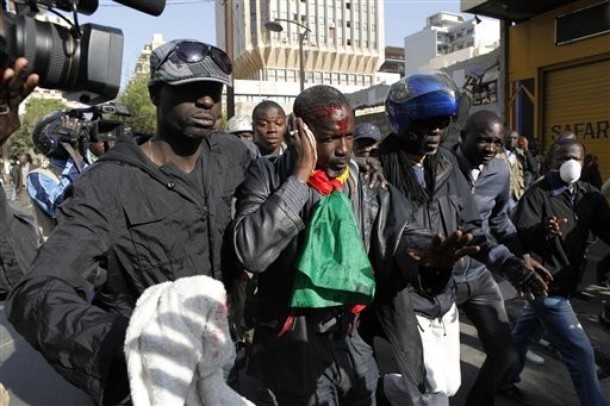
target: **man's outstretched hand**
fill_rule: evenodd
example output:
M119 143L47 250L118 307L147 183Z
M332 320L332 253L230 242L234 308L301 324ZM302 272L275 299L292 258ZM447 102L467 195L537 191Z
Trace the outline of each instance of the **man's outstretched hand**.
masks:
M409 250L408 254L410 258L418 262L419 268L440 269L450 269L464 256L477 253L481 248L477 245L470 245L473 239L472 234L457 230L444 239L440 234L434 236L430 245L425 251Z

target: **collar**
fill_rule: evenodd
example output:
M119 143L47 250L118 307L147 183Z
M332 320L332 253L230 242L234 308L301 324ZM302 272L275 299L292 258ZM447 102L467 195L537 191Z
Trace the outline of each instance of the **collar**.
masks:
M476 169L482 172L486 165L482 164L476 165L471 162L465 154L463 150L462 144L456 144L455 150L456 156L461 167L469 173L473 170Z
M558 171L551 170L547 173L546 177L550 186L550 191L553 196L557 196L563 193L567 190L569 190L567 185L562 181L559 175ZM573 186L573 191L576 187L576 181Z

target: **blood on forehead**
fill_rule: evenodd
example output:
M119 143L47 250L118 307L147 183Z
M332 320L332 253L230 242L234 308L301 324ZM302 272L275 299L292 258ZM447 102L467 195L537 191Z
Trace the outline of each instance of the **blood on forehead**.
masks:
M314 110L317 116L323 118L328 118L337 124L341 133L345 133L348 129L349 119L348 109L344 105L335 103L329 105L317 106Z

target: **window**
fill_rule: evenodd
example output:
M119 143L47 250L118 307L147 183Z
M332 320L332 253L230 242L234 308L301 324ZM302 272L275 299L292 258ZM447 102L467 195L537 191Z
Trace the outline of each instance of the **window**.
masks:
M345 4L346 9L349 9L347 10L351 9L351 3L347 2Z
M610 20L608 17L610 14L610 1L603 1L592 6L583 8L563 15L557 16L555 20L555 43L560 45L578 41L610 32Z

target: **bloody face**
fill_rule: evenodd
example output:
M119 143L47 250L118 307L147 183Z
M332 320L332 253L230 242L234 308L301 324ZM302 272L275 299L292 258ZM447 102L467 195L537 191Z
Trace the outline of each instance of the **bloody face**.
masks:
M341 174L348 165L353 148L353 139L355 127L355 122L353 112L350 106L335 104L328 106L321 106L310 120L306 120L308 125L316 137L318 158L316 168L325 171L330 178L335 178Z

